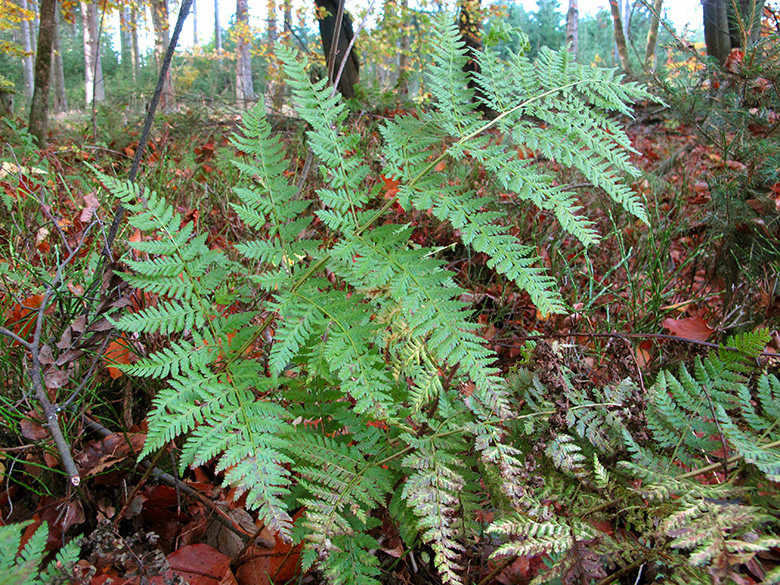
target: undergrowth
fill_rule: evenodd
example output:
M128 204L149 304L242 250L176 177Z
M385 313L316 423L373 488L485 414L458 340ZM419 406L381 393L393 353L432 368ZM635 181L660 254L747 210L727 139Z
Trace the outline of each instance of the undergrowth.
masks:
M398 116L381 126L383 175L398 188L382 190L358 134L346 131L347 110L326 84L309 82L304 63L289 49L279 48L297 114L309 125L308 143L317 160L321 183L314 198L302 198L292 178L281 140L272 133L262 104L247 114L233 144L244 155L233 162L240 177L233 211L257 236L235 245L238 258L227 253L155 191L99 174L105 188L129 210L129 223L143 235L131 240L124 282L143 291L148 307L121 315L116 324L135 348L148 347L145 355L122 369L128 374L166 383L156 397L141 458L178 445L180 470L209 463L271 530L285 540L304 542L303 569L316 567L333 583L373 584L381 580L377 530L388 518L409 548L428 546L443 583L466 583L466 546L487 532L498 557L545 555L548 567L536 581L576 583L652 575L679 583L727 582L747 573L780 583L780 572L764 574L755 556L778 545L775 483L780 475L780 380L755 370L755 360L769 339L763 330L728 340L737 350L722 349L675 373L662 372L653 384L640 379L600 386L573 375L560 358L558 345L528 343L525 367L506 375L497 367L441 249L417 245L409 225L393 223L393 206L430 215L453 231L469 251L484 254L493 274L525 291L543 316L566 308L555 277L544 270L534 248L512 236L510 217L464 182L449 181L439 164L480 166L498 188L555 216L559 229L587 248L603 241L577 198L527 161L516 157L519 145L575 170L640 223L648 220L641 198L625 182L639 173L628 161L629 141L611 113L631 114L631 101L649 97L646 91L610 72L570 63L568 54L546 51L533 63L520 54L502 61L490 46L480 54L479 93L498 116L483 121L462 67L469 58L456 29L442 16L432 37L434 55L428 81L436 103L430 112Z

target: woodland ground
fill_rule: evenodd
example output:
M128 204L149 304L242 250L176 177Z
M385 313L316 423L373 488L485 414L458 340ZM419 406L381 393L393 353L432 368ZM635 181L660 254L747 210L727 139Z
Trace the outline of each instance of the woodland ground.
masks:
M632 186L646 198L651 219L649 228L620 211L586 181L546 160L535 160L576 192L605 237L601 245L586 251L562 234L551 215L497 191L477 168L466 178L453 172L453 180L468 180L510 213L514 234L533 245L559 283L572 311L566 315L540 315L524 292L496 277L485 265L485 256L464 250L450 230L425 213L407 213L398 206L396 223L412 223L415 243L439 247L467 293L461 299L473 304L483 335L505 371L529 362L543 375L557 361L568 366L582 386L653 377L660 367L688 360L736 330L761 326L776 329L780 318L780 295L770 272L746 275L727 260L730 239L713 231L710 179L730 163L701 141L694 128L680 123L658 106L644 106L624 122L635 149L632 160L645 173ZM230 568L243 546L239 535L254 532L253 517L233 502L209 466L194 469L175 487L148 477L132 455L143 440L144 421L156 388L130 380L102 360L81 411L99 424L87 427L74 416L69 422L72 451L86 479L78 492L66 489L66 479L49 468L58 464L45 432L26 400L5 401L0 414L12 425L0 427L0 462L9 477L0 491L2 522L34 520L27 533L44 519L50 527L48 549L55 550L75 534L86 535L78 571L84 584L164 582L159 575L174 566L194 585L238 582L244 585L319 581L316 573L296 578L298 552L266 535ZM47 160L48 178L4 176L0 182L7 196L37 208L20 232L0 231L0 239L27 254L30 262L44 267L54 265L57 253L49 217L62 218L57 228L76 238L94 213L110 225L112 210L101 200L85 164L124 178L137 143L137 131L114 121L105 127L101 148L80 145L82 130L63 121L50 149L39 154L8 142L4 159L15 157L20 166L36 166L38 155ZM142 168L141 182L174 199L181 214L209 234L209 246L228 250L249 235L227 203L236 173L225 160L236 151L229 141L237 119L212 119L196 111L168 116L156 129ZM428 550L405 551L393 525L384 522L379 556L387 583L437 583ZM486 536L469 547L468 583L525 583L543 561L521 558L494 575L490 539ZM297 159L299 173L306 155L299 121L277 116L274 124ZM394 110L351 116L349 123L360 128L364 149L378 151L377 123ZM387 197L397 186L382 174L381 161L376 160L374 177ZM26 306L6 302L7 323L25 314ZM120 362L128 359L125 348L113 342L106 355ZM532 352L526 342L532 333L545 339ZM6 375L6 385L20 382L19 372ZM155 465L171 470L167 455ZM316 187L315 172L305 188L310 192ZM535 154L519 148L518 157L533 158ZM491 511L485 508L483 521L489 521ZM128 496L140 495L127 507Z

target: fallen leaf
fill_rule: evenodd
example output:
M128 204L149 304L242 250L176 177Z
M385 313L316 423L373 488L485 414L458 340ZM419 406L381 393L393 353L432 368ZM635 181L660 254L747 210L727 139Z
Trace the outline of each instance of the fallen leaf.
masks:
M662 326L678 337L699 341L706 341L715 330L708 325L706 321L699 317L689 317L680 319L667 318L662 322Z
M201 543L182 547L167 556L172 571L167 571L165 576L154 577L151 582L156 585L162 585L167 582L171 582L175 575L179 576L191 585L238 585L235 577L230 568L230 558L209 546Z
M120 339L110 343L104 354L104 359L106 362L106 367L112 379L118 379L123 375L122 371L118 368L109 364L126 365L130 363L130 350L125 340Z
M80 215L79 220L84 223L88 223L91 219L99 206L99 202L93 193L88 193L84 197L85 206Z

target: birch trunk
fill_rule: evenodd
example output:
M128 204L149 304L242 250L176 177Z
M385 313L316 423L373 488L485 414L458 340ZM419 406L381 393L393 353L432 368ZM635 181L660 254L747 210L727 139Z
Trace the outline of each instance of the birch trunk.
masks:
M221 37L222 33L220 25L219 16L219 0L214 0L214 6L215 48L217 55L221 55L222 49L222 41Z
M52 108L54 112L59 113L67 111L68 107L65 91L63 58L62 60L60 31L61 17L59 9L55 7L54 14L54 26L52 32L52 41L53 45L51 83L52 81Z
M140 73L139 51L138 28L137 21L138 23L138 13L135 8L131 8L130 16L131 53L132 79L135 84Z
M32 46L30 32L31 22L23 18L20 23L21 44L25 55L22 58L24 89L24 96L28 99L32 98L34 87L34 81L33 62L34 54ZM29 10L29 5L27 0L19 0L19 6L25 10Z
M199 45L198 28L197 11L196 4L197 4L196 0L193 0L191 7L191 10L193 22L193 45L197 47Z
M131 63L132 59L131 37L130 32L131 24L130 7L125 5L119 8L120 24L120 60L121 66L125 73L130 73L132 65Z
M238 35L237 46L236 73L236 97L238 101L254 99L254 93L252 76L251 53L251 46L248 22L248 4L247 0L237 0L236 23L236 27Z
M95 3L82 1L81 7L83 22L83 35L85 66L85 99L87 107L94 102L103 102L105 98L102 69L102 62L98 34L97 7Z

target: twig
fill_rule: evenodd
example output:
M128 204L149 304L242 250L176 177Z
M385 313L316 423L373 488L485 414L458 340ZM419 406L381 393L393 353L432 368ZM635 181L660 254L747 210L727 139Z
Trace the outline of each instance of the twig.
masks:
M196 499L215 512L214 518L222 525L245 541L250 536L244 530L237 528L235 523L229 518L225 516L224 512L210 499L204 496L190 486L173 476L152 465L148 460L143 460L138 463L145 469L151 468L151 475L160 482L175 488L188 495ZM82 423L102 437L106 437L114 433L110 430L85 415L81 415ZM264 542L260 540L259 544L267 548Z
M498 564L482 579L481 579L477 585L487 585L495 579L499 575L510 565L515 562L518 558L518 556L514 555L503 560Z
M13 332L5 328L0 326L0 335L8 337L17 343L29 350L31 350L32 344L23 339Z

